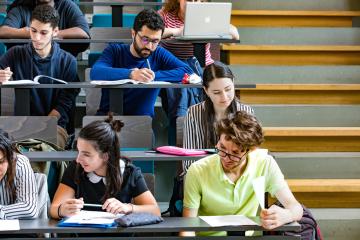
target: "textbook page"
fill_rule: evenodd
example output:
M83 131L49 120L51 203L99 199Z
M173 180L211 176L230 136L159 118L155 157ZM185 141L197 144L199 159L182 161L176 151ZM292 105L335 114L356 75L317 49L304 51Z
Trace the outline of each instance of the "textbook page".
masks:
M213 227L226 226L231 226L250 225L259 225L259 224L247 217L243 215L225 215L223 216L200 216L200 218Z
M83 210L81 211L75 215L70 217L63 221L64 224L85 224L83 225L91 224L108 225L114 223L115 219L116 219L124 215L125 214L115 214L117 215L108 212L100 211L87 211Z
M3 81L2 85L34 85L39 84L38 82L34 82L33 80L12 80L4 82Z
M67 84L67 82L63 80L55 78L50 76L44 75L38 75L34 78L34 82L42 84Z
M39 75L35 77L34 80L12 80L1 83L4 85L27 85L46 84L67 84L67 82L63 80L59 79L44 75Z
M171 84L170 82L160 81L142 82L131 79L123 79L119 80L116 80L112 81L96 80L90 81L91 84L98 85L114 85L131 84Z
M0 220L0 231L19 230L20 230L19 220Z

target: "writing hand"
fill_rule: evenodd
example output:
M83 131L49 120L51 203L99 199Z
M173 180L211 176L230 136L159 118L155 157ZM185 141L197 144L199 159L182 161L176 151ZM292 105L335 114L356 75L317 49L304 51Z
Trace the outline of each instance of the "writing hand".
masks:
M138 68L134 69L133 70L130 75L130 78L141 82L149 82L153 81L155 77L155 73L151 70L147 68L137 69Z
M106 200L102 207L102 208L108 212L115 214L117 214L121 213L126 214L131 213L132 209L132 206L129 204L125 204L119 201L118 199L114 198L110 198Z
M9 81L10 78L12 77L13 73L10 69L10 67L5 68L4 70L0 70L0 81L1 83Z

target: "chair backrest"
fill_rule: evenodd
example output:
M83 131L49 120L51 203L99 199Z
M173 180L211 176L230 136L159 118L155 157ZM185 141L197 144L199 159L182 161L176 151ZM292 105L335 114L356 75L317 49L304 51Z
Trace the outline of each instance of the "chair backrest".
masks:
M101 88L85 88L86 98L86 115L90 116L95 115L99 107L101 96ZM91 68L87 68L86 70L85 68L85 80L86 82L90 82L90 72Z
M112 27L111 28L107 27L92 27L90 30L90 35L92 39L131 39L131 30L130 28ZM93 52L100 52L104 50L104 49L107 45L107 43L91 43L90 46L90 51Z
M9 133L11 137L15 140L23 140L29 138L39 138L52 143L57 144L57 121L56 117L42 116L0 116L0 129L1 129Z
M114 119L119 119L124 122L124 126L120 133L120 144L121 148L152 148L153 138L152 122L152 118L148 116L114 116ZM98 120L103 121L107 116L85 116L83 119L83 126L84 126L94 121Z
M45 174L41 173L35 173L35 179L37 184L38 190L38 197L37 201L38 207L38 211L37 218L46 219L48 218L48 211L50 204L50 200L48 192L47 177Z
M155 175L152 173L143 173L144 178L147 186L150 192L155 196Z
M176 121L176 145L182 147L183 143L183 133L184 123L185 117L178 117Z

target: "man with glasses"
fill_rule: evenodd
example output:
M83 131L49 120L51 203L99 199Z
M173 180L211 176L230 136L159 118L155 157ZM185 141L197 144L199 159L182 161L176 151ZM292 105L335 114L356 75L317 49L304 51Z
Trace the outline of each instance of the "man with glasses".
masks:
M90 76L92 80L107 80L109 81L123 79L132 79L141 82L161 81L176 82L180 82L186 73L191 75L192 71L190 67L175 57L169 52L163 48L158 46L164 30L164 24L162 19L153 9L145 9L138 14L135 19L132 31L132 36L133 42L130 44L109 44L99 59L94 65L91 70ZM124 115L144 115L153 116L155 102L160 89L149 88L145 89L124 89ZM109 93L107 89L102 89L102 96L98 115L106 115L109 110Z
M265 177L265 191L276 197L284 208L274 205L267 209L262 209L260 214L261 224L265 229L273 229L290 222L300 220L303 214L302 207L295 198L289 188L279 167L273 157L269 155L267 150L258 148L264 140L262 128L255 116L244 111L240 111L228 119L221 120L217 125L217 133L220 138L216 146L217 154L209 156L194 163L189 168L185 179L183 213L184 217L227 215L234 215L257 216L259 206L259 202L256 198L252 183L254 179L261 177ZM196 235L207 235L224 236L227 232L201 232ZM181 235L186 236L193 235L196 233L190 232L183 232Z

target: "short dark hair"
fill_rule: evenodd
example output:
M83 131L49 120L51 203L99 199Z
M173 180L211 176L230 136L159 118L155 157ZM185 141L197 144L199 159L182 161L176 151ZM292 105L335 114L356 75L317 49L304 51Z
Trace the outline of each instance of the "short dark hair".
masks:
M154 31L156 31L161 30L163 34L165 27L162 17L154 10L152 9L143 9L135 18L133 28L135 32L137 32L141 31L142 27L145 26Z
M43 4L41 5L36 6L32 13L31 20L31 21L36 20L40 21L42 23L50 23L51 27L54 28L58 27L59 21L59 15L56 9L49 5Z

